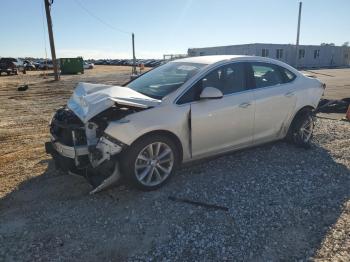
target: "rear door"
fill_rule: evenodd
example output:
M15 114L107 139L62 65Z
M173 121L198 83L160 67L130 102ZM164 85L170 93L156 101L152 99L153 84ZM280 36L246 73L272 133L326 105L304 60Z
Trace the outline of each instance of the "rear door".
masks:
M281 135L286 127L286 124L294 111L296 101L295 88L293 82L295 75L285 68L270 63L252 62L250 71L255 85L253 93L255 104L255 114L253 138L255 144L256 143L271 141L280 138Z

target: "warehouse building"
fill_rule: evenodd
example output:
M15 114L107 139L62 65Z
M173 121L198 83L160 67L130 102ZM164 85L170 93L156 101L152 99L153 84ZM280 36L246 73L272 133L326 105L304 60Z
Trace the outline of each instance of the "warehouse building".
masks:
M218 55L248 55L268 57L279 60L294 66L298 65L298 68L311 68L334 67L350 67L350 47L346 46L320 45L300 45L297 51L295 45L289 44L271 44L255 43L253 44L249 44L225 46L198 48L192 48L188 49L188 55L191 56ZM298 56L295 55L298 51Z

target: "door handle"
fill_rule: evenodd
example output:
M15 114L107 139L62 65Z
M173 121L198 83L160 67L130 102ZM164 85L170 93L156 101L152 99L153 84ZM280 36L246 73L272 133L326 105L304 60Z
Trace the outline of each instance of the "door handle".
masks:
M252 104L249 102L245 102L241 104L240 103L239 107L244 108L246 108L250 106Z
M286 93L285 94L286 97L290 97L294 96L294 92L291 91Z

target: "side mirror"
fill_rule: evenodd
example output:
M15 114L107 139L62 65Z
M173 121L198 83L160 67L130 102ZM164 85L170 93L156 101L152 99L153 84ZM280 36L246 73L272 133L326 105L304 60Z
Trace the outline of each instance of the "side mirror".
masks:
M205 87L202 91L200 95L200 99L219 99L223 97L223 93L218 89L214 87Z

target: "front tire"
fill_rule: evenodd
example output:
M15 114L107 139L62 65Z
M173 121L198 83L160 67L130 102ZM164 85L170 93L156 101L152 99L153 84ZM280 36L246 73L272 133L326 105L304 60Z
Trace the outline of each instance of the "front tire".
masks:
M137 188L146 191L154 190L165 184L170 178L179 164L179 152L175 143L169 137L161 135L151 135L138 140L133 144L123 153L121 161L121 169L122 173L131 184Z
M309 109L305 109L307 110L302 111L297 115L292 124L288 133L287 138L290 141L300 147L306 148L310 148L311 144L311 140L313 135L314 125L314 118L311 110Z

